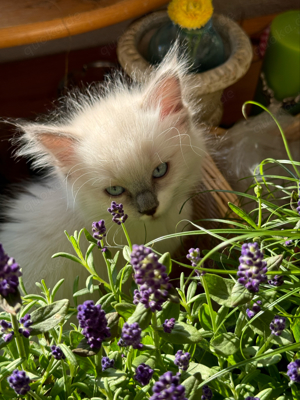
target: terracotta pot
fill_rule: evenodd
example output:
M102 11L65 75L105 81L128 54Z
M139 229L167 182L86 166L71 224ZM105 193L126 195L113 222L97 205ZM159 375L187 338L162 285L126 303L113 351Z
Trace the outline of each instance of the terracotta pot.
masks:
M225 48L226 60L222 65L202 73L192 74L187 75L184 79L193 79L193 90L191 94L192 100L199 105L199 114L197 117L198 122L203 122L209 125L219 125L222 117L223 108L221 98L224 89L234 83L246 73L250 65L252 58L252 49L249 38L239 25L229 18L222 15L213 15L213 25L220 35L224 43ZM131 78L139 82L144 82L149 74L149 70L154 68L145 58L150 37L160 26L170 20L166 11L159 11L150 14L138 20L131 25L120 38L118 43L117 52L119 61L126 72Z

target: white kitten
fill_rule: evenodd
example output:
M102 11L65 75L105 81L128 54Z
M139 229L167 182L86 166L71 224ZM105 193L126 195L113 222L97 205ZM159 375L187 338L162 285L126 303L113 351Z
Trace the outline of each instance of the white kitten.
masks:
M91 231L91 222L105 219L108 230L107 241L109 245L125 244L122 229L112 222L107 210L113 200L124 205L124 210L129 216L126 225L133 243L144 243L161 236L176 232L176 224L183 219L190 219L192 210L189 203L179 212L182 205L194 191L201 178L201 165L205 150L203 136L192 120L193 109L186 101L189 87L182 87L182 79L186 72L185 63L178 61L173 51L159 68L150 75L148 83L142 86L129 87L119 78L105 87L91 88L84 94L74 94L67 97L65 111L59 111L46 123L16 122L17 128L25 133L22 137L23 146L18 154L34 158L36 167L52 166L52 173L44 182L27 185L27 194L21 194L17 200L6 200L7 216L12 221L1 226L0 241L8 254L16 259L23 269L23 278L28 292L36 292L35 283L43 278L51 288L60 278L66 278L59 297L71 297L73 281L78 274L82 288L88 273L78 264L61 258L51 259L52 254L61 251L71 252L70 245L62 231L67 230L69 234L84 227ZM179 242L167 240L156 243L154 248L161 252L173 251ZM100 276L106 277L106 269L99 250L97 251L96 268Z

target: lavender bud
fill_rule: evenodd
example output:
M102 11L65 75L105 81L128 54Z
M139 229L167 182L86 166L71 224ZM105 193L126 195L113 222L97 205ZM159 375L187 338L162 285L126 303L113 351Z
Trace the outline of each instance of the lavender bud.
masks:
M175 364L180 369L184 371L188 370L190 358L191 357L189 352L183 353L183 351L179 349L175 355L174 365Z
M141 342L141 333L142 331L137 322L134 322L134 323L130 325L127 323L124 324L122 330L121 339L123 340L122 345L128 346L133 345L131 346L135 349L141 349L143 348L143 344L139 343Z
M260 398L256 397L249 396L244 399L246 400L260 400Z
M19 282L19 278L22 274L18 265L13 258L9 258L3 249L2 244L0 244L0 295L6 297L10 294L16 293Z
M123 205L121 204L122 203L118 204L114 201L111 202L111 206L112 207L108 208L108 212L113 216L112 221L118 224L119 225L121 225L121 223L125 223L126 219L127 221L128 215L126 214L124 214Z
M273 286L281 286L284 282L284 276L282 275L276 275L271 278L273 279L268 280L268 283Z
M28 376L26 375L25 371L21 371L17 369L15 369L11 375L7 379L9 385L16 393L20 395L25 395L30 389L30 385L29 387L30 380Z
M5 320L0 320L1 333L3 334L3 340L7 343L8 343L12 340L14 336L14 332L12 326L13 325Z
M300 359L296 359L295 361L288 364L288 367L287 374L292 382L300 383Z
M103 357L101 361L102 369L103 371L109 368L113 368L114 366L114 361L115 363L114 359L109 359L109 357Z
M92 225L93 237L97 240L97 244L100 249L101 247L101 240L106 236L106 232L105 221L103 220L98 221L100 222L93 222Z
M267 263L263 259L263 255L259 248L258 243L247 243L242 245L242 249L241 253L239 269L237 276L239 277L238 282L243 285L251 292L259 292L259 284L268 280L265 274L267 271Z
M180 375L178 372L175 376L169 371L160 376L159 381L155 382L152 389L153 394L149 400L188 400L185 396L185 387L180 384Z
M202 388L202 393L201 400L211 400L213 395L212 391L211 390L208 385L204 385Z
M29 327L31 326L33 322L31 320L31 316L30 314L26 314L25 316L21 318L19 322L21 325L20 329L19 327L19 331L25 338L29 338L32 329Z
M272 334L278 336L280 336L283 330L285 329L286 325L286 318L276 315L270 324L271 335Z
M163 328L165 333L171 333L175 325L175 318L170 318L172 319L166 319L163 324Z
M247 309L246 312L249 319L253 318L260 310L261 312L261 307L259 306L263 303L259 300L257 300L254 304L253 302L252 309Z
M191 265L194 267L196 267L198 263L201 259L200 254L200 250L199 248L193 249L195 248L191 248L190 247L189 252L186 257L188 259L191 261Z
M154 370L152 369L147 365L143 363L136 368L136 373L134 377L135 380L142 386L143 386L147 385L150 381L154 372Z
M65 359L66 357L63 352L59 346L52 345L50 348L51 349L51 353L54 358L58 360Z
M79 324L82 329L82 332L91 348L100 348L103 341L111 336L109 327L107 327L107 322L106 318L105 313L102 309L100 304L94 305L94 301L86 301L82 304L77 307L78 311L77 318L79 320Z

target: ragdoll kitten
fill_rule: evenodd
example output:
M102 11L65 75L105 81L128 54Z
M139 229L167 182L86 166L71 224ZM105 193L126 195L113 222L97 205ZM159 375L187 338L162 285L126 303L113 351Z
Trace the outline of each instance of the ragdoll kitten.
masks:
M182 79L186 72L186 65L171 53L157 70L150 74L148 83L129 87L120 78L102 88L89 89L83 94L69 95L63 111L59 109L46 123L18 122L14 124L23 132L21 140L23 144L18 154L34 158L36 167L52 167L52 173L41 183L31 183L26 186L27 192L15 200L5 199L6 214L10 221L1 226L0 241L8 255L14 257L22 267L25 286L29 293L38 291L34 284L43 278L50 288L60 279L65 278L64 286L59 291L60 297L71 297L73 282L76 276L80 275L80 287L84 287L87 272L78 264L62 258L50 259L55 252L72 251L63 231L67 230L69 234L84 227L91 231L91 222L105 219L108 230L107 239L108 245L125 244L122 231L112 220L107 210L113 200L124 205L124 210L129 216L126 225L133 243L141 244L174 232L179 221L190 219L192 210L189 201L179 215L182 204L190 197L201 178L201 165L205 150L203 136L192 120L193 111L186 100L187 87L183 87ZM180 241L168 240L155 243L154 248L161 252L174 251ZM106 278L106 269L100 251L96 249L95 265L99 275Z

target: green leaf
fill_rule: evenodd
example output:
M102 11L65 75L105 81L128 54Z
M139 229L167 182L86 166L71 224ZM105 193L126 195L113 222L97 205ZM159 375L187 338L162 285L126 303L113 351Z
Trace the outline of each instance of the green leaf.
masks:
M92 243L97 244L97 240L88 232L86 228L83 228L83 231L87 240Z
M250 216L249 214L248 214L243 210L237 206L230 202L228 202L228 205L231 209L233 211L241 218L247 222L252 228L257 229L257 226L253 220Z
M2 368L1 367L0 377L0 381L4 378L12 373L14 369L15 369L25 361L25 358L19 358L15 360L8 365Z
M172 262L171 257L169 252L166 252L160 257L158 261L163 265L166 267L166 273L169 275L171 273L172 269Z
M138 367L139 365L143 363L151 367L149 368L155 369L156 364L156 360L155 353L153 352L143 352L142 354L138 356L133 360L132 364L134 367Z
M95 276L96 275L97 275L95 270L94 263L93 250L96 246L93 242L88 248L85 256L85 260L88 266Z
M93 392L86 383L82 382L76 382L71 385L71 389L74 388L74 389L77 388L81 390L83 392L88 396L91 398L93 396ZM69 400L69 398L67 399Z
M80 259L73 255L68 253L63 252L59 252L52 255L52 259L53 258L61 257L69 259L82 265L82 263Z
M126 265L128 266L124 266L119 272L116 279L115 285L118 289L120 286L120 284L122 281L122 285L131 277L133 273L133 269L131 265Z
M82 295L85 295L90 293L90 291L87 287L85 288L84 288L78 291L73 294L73 297L78 297ZM93 291L99 288L99 285L93 285ZM90 276L92 276L91 274Z
M194 344L199 342L203 339L201 335L197 329L191 325L186 324L183 322L175 322L175 325L171 333L166 333L163 331L158 331L159 335L165 340L171 343L178 344Z
M283 255L276 255L278 256L269 257L264 259L267 263L267 267L268 271L278 270L281 264L283 259Z
M258 393L256 396L257 397L261 400L268 400L270 397L273 391L273 389L271 388L267 389L265 389Z
M107 313L106 316L108 326L110 329L111 335L110 340L118 336L118 332L119 314L116 312L110 312L112 313Z
M237 281L233 287L229 298L231 306L232 307L236 307L249 302L253 298L254 294L250 292L241 284Z
M230 297L235 283L231 280L223 278L217 275L205 273L205 278L209 293L210 297L220 305L224 305L228 307L233 307L231 303L231 299Z
M69 364L71 377L74 377L75 372L78 365L77 360L75 356L71 350L66 344L60 343L59 346L63 352L66 357L66 359L68 363Z
M212 324L210 315L209 306L206 304L202 304L199 311L199 319L201 326L204 330L211 331L212 331ZM215 311L214 313L216 314Z
M113 392L113 387L116 387L121 384L124 383L127 378L127 374L122 371L118 370L111 369L107 369L107 370L98 375L97 381L97 385L102 389L105 389L103 378L106 378L109 386Z
M81 341L84 337L84 336L81 332L73 330L74 331L70 331L69 335L70 345L72 348L76 348Z
M58 281L52 290L51 294L52 298L53 299L58 290L63 283L64 281L64 279L62 279Z
M198 400L201 398L202 392L202 388L198 388L198 387L202 380L201 374L198 372L188 378L181 383L185 388L185 396L190 400Z
M187 302L194 297L195 294L197 289L197 282L195 281L191 281L189 284L187 291L187 295L186 298Z
M64 318L67 313L69 305L69 300L61 300L53 303L49 305L39 308L32 313L31 316L32 323L31 327L32 331L31 330L31 335L37 335L41 333L46 332L58 325Z
M268 357L268 353L272 352L272 349L268 349L268 350L264 352L265 356L265 358L257 362L257 367L259 368L268 367L274 364L276 364L280 361L282 357L281 354L278 354ZM259 348L258 346L250 346L244 349L243 348L244 355L250 358L255 356Z
M128 303L119 303L114 306L115 309L118 313L120 315L124 318L125 321L127 321L129 317L133 314L136 308L136 306L132 304Z
M300 317L299 319L300 313L300 307L298 307L295 313L295 317L299 317L293 320L293 324L291 326L292 331L296 342L299 342L300 340Z
M144 330L149 326L151 321L152 313L150 309L146 309L144 305L140 303L139 303L136 308L134 312L129 318L127 322L132 325L134 322L138 322L141 329Z
M96 355L99 351L101 349L92 349L88 343L86 338L84 337L80 342L77 347L77 348L72 350L73 353L81 357L88 357Z
M180 305L179 303L175 303L168 301L166 301L162 306L162 310L157 313L157 318L159 326L160 325L162 325L166 319L175 318L175 320L178 320L180 312Z
M89 293L93 293L94 289L93 280L93 275L89 275L87 279L86 280L86 288L88 289Z
M239 345L240 341L238 337L233 333L229 332L227 333L223 333L215 337L210 343L210 344L213 348L213 349L216 353L225 357L227 357L231 355L236 353L239 349Z
M127 245L123 247L123 256L126 261L129 262L131 261L131 253L130 249L128 245Z

